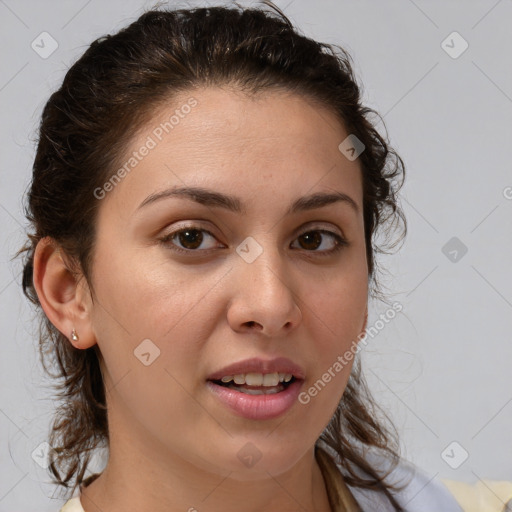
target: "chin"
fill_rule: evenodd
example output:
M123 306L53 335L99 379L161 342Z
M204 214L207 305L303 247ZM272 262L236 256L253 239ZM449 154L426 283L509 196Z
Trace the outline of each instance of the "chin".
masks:
M248 441L241 443L241 448L238 446L233 452L232 457L226 458L225 453L222 459L225 463L223 470L232 472L229 476L231 479L241 481L254 481L268 479L269 475L276 476L285 473L295 466L300 460L303 454L298 448L295 452L288 444L287 451L283 452L278 445L274 446L269 446L268 439L267 442L262 441L261 443Z

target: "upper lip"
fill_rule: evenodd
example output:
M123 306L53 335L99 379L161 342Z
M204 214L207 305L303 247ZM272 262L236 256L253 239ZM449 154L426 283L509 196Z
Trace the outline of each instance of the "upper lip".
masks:
M289 359L282 357L269 360L265 360L260 358L254 358L248 359L231 364L215 372L208 377L207 380L220 380L222 377L250 373L260 373L264 374L271 373L280 373L291 374L298 379L304 379L305 375L304 370L299 366Z

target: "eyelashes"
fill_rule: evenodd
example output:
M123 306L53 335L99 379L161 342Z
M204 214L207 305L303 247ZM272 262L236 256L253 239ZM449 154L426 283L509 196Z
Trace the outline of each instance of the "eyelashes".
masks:
M211 252L211 250L204 250L199 251L196 249L184 249L176 246L173 241L175 238L182 234L186 235L189 239L189 243L196 244L198 239L200 244L203 242L203 237L192 236L192 234L201 233L207 233L210 238L215 239L215 236L209 231L198 226L191 225L174 231L160 239L162 243L169 245L169 248L172 250L183 253L200 252Z
M170 250L179 254L192 256L205 255L211 254L216 248L199 249L203 242L209 238L216 241L216 237L209 231L197 225L189 225L174 231L158 239L160 243ZM308 256L314 255L320 257L330 256L340 251L349 245L349 242L337 233L324 229L317 229L313 228L302 232L294 241L300 240L307 245L313 243L315 249L301 248ZM325 245L324 238L331 238L333 241L332 248L325 250L317 250L318 246ZM192 248L180 247L174 242L177 237L179 244L192 246ZM201 234L206 233L206 237Z

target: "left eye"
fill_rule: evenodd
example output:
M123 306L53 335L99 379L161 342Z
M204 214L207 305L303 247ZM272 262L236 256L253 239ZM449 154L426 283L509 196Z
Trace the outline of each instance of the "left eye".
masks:
M197 226L190 226L175 231L167 235L160 239L161 242L172 250L181 253L201 252L197 250L202 244L205 239L210 238L215 240L215 236L210 232ZM295 239L301 243L306 252L317 252L321 255L328 255L338 251L349 244L346 240L336 233L326 230L317 229L304 232ZM324 245L324 238L327 234L331 239L331 248L320 250L315 250ZM174 241L176 238L182 247L177 246ZM206 237L202 234L206 232ZM206 251L212 247L204 249Z
M332 253L336 252L340 250L344 247L348 245L348 242L338 234L327 230L313 230L302 233L296 240L302 240L303 244L310 247L311 249L311 245L315 249L322 245L322 239L325 235L329 235L329 236L333 241L331 244L331 248L321 251L317 251L315 250L311 252L319 252L324 254L322 255L328 255Z

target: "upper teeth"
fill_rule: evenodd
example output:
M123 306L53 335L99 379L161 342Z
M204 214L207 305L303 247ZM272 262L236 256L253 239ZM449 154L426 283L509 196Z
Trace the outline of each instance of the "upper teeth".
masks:
M277 386L281 382L289 382L292 378L292 374L278 373L263 374L259 373L248 373L246 374L241 374L222 377L221 382L227 383L233 380L238 385L246 384L252 386Z

